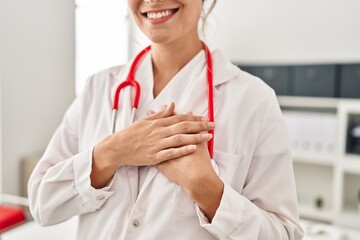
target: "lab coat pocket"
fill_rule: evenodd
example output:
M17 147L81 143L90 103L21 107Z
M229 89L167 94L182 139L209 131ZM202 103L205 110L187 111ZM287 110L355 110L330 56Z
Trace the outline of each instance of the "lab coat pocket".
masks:
M240 166L242 157L242 155L223 152L218 151L214 150L213 156L213 160L215 160L217 167L218 165L219 171L219 176L222 180L223 182L228 184L231 185L232 181L236 178L238 181L241 176L237 176L240 174L237 174L239 171Z
M184 217L189 216L195 216L196 214L195 204L193 200L188 197L186 193L184 191L181 186L177 185L176 188L174 202L174 210L177 215L180 216Z
M231 184L232 179L237 178L236 172L239 168L239 164L242 157L241 155L233 154L229 153L221 152L214 150L214 153L213 157L219 169L219 175L223 182L228 183L226 184ZM194 200L190 199L181 187L177 185L176 187L174 203L174 210L177 215L185 217L188 216L193 216L197 215Z

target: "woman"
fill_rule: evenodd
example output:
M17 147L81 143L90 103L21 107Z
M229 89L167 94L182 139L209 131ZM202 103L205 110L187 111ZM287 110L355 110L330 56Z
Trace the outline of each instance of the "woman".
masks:
M206 77L208 72L207 61L198 33L198 24L203 6L203 0L128 0L131 12L139 27L152 41L151 50L140 61L136 68L135 78L141 85L140 101L134 124L130 124L132 94L129 88L122 92L116 124L116 133L110 135L111 107L115 90L128 74L130 65L112 68L93 75L88 81L85 90L70 107L30 179L29 192L31 211L36 221L43 225L52 225L79 214L78 239L277 239L301 239L302 231L298 223L298 212L291 157L285 127L274 91L257 78L235 67L218 51L212 52L216 126L206 118L208 110ZM213 158L217 164L212 164L206 143L214 136L205 132L215 129Z

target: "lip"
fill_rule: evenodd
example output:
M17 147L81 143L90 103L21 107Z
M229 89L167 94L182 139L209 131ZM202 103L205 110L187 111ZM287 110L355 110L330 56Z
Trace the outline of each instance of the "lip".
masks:
M160 24L165 22L169 20L173 17L174 17L177 12L181 8L179 7L175 8L161 9L145 11L141 12L141 14L149 23L154 24ZM157 13L164 12L166 11L170 11L172 12L169 16L161 17L163 18L153 19L149 19L147 16L148 13L152 13L156 14Z

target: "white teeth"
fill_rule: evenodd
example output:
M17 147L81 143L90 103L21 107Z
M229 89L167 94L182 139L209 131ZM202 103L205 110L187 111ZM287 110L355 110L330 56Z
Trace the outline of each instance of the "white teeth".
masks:
M148 11L147 16L147 18L152 19L159 19L165 17L166 17L172 14L172 11L168 10L165 11L156 13L149 13Z

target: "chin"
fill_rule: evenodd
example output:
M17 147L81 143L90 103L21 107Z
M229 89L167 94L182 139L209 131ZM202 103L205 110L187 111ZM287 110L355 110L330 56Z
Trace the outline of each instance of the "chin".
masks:
M149 38L151 42L158 44L166 44L171 42L175 40L174 39L169 37L168 33L167 36L155 35L157 36L151 35L147 37Z

